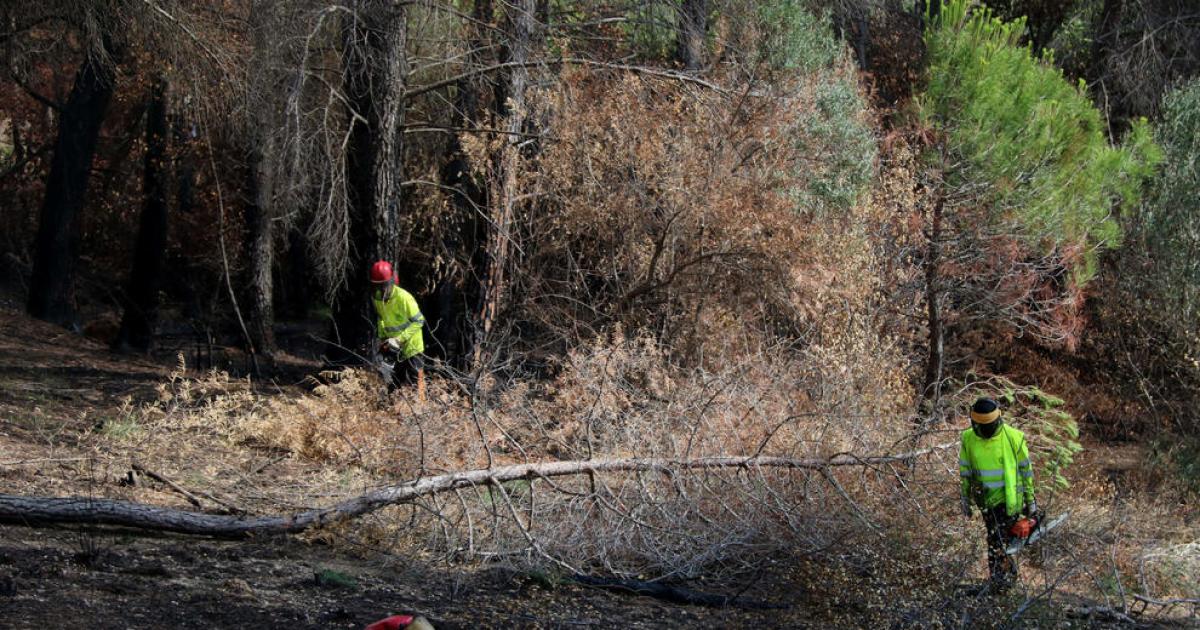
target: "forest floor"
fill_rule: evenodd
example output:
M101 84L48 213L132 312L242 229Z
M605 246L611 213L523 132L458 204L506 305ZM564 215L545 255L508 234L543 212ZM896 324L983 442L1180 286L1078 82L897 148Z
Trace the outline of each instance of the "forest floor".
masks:
M407 554L342 539L280 537L245 541L229 541L107 528L47 527L0 524L0 626L11 628L80 627L98 628L241 627L358 628L392 613L423 613L439 628L491 628L862 627L895 616L896 599L887 572L849 576L865 592L878 593L878 598L861 598L830 572L845 571L805 558L781 558L748 585L690 585L694 589L725 593L743 591L744 597L785 606L767 610L686 606L478 564L450 563L415 549ZM110 461L100 464L86 437L94 432L118 430L123 408L154 399L177 365L171 348L157 359L113 356L102 343L27 318L8 307L0 307L0 494L111 496L187 508L178 495L146 482L135 491L117 488L127 471ZM1088 444L1075 472L1079 496L1098 504L1126 500L1161 480L1145 470L1149 457L1145 446ZM1033 602L1029 617L1053 626L1099 627L1115 620L1109 615L1077 612L1113 606L1082 591L1057 598L1053 606L1042 606L1022 588L1004 606ZM1197 508L1179 505L1161 527L1168 537L1184 541L1198 519ZM265 484L303 483L312 466L289 460L270 466ZM944 625L957 626L997 608L998 602L983 598L971 607L956 606ZM290 367L298 374L318 368L315 362L292 357ZM1188 628L1189 618L1166 616L1155 623ZM269 454L249 453L246 458L264 462L258 473L277 461ZM274 383L279 395L288 395L296 385Z

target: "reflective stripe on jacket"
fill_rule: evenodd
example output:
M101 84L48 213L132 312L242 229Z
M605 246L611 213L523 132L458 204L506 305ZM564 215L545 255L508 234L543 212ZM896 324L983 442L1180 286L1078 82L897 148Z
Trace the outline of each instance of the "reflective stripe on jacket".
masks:
M1003 504L1010 516L1017 516L1024 506L1034 501L1034 482L1031 462L1026 441L1022 432L1003 423L992 437L985 439L978 436L973 429L967 429L962 434L959 462L962 495L970 499L981 508L987 509Z
M424 351L424 345L421 329L425 321L413 296L405 290L397 286L392 286L388 299L383 300L383 290L375 291L372 301L378 316L377 333L379 339L398 338L402 345L402 358L406 359Z

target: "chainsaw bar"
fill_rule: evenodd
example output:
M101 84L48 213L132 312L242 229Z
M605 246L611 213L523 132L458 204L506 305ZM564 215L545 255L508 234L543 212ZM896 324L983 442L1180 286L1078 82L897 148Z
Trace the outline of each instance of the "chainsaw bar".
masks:
M377 362L375 367L382 378L384 382L385 386L391 382L393 373L395 368L394 364L389 362L385 359L380 358Z
M1059 526L1068 519L1070 513L1066 512L1050 521L1044 525L1039 524L1028 538L1018 538L1009 543L1006 549L1006 555L1013 555L1019 552L1027 546L1034 543Z

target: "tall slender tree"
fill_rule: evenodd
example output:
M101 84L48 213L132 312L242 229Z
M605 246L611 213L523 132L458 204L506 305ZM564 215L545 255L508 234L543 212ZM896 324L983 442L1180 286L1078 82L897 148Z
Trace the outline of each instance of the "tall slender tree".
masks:
M686 70L691 71L697 70L703 65L706 47L708 0L682 0L679 9L679 21L677 33L677 58Z
M446 275L438 280L425 314L433 329L438 330L438 343L432 350L444 352L448 359L463 366L472 354L471 324L480 307L478 279L484 277L482 249L479 245L485 238L485 225L480 213L487 207L487 188L481 185L481 165L473 164L463 148L462 135L482 124L488 99L485 80L478 76L462 76L455 85L454 102L450 123L458 131L452 135L446 149L446 161L440 172L441 185L448 191L454 213L446 228L438 232L441 248L457 260ZM489 25L495 20L492 0L474 0L470 19L465 24L465 58L467 67L482 67L495 62Z
M274 150L274 139L268 136L264 141L248 150L248 202L245 208L246 233L245 246L246 273L244 282L247 295L248 309L248 330L251 353L268 358L275 352L274 321L274 284L273 271L275 259L275 181L271 161Z
M120 328L113 344L114 350L146 352L151 348L158 309L158 294L166 250L168 227L168 208L167 193L168 185L167 150L168 140L167 107L167 81L160 76L152 81L146 116L145 131L146 150L143 173L143 204L135 246L133 264L124 298L124 311Z
M113 94L115 77L112 58L118 56L112 40L107 34L102 37L98 50L86 52L66 103L58 108L59 124L37 233L27 311L34 317L69 327L79 327L74 297L75 265L79 242L79 215L84 205L92 162L103 121Z
M276 349L275 335L274 278L278 218L281 213L277 199L279 148L280 73L276 69L285 55L286 40L281 42L277 30L283 26L277 20L278 4L256 1L251 3L248 25L252 51L246 93L247 108L249 112L244 147L247 160L247 202L245 206L245 239L243 287L247 309L248 350L252 355L270 360Z
M489 230L485 247L486 266L481 285L482 304L477 319L473 362L478 366L484 359L484 348L492 339L498 316L503 307L507 291L509 258L516 235L515 224L518 199L517 172L520 155L519 147L526 120L526 91L529 86L529 72L537 26L536 17L536 0L519 0L506 7L507 55L506 62L510 68L503 83L503 97L497 101L503 108L505 139L493 161L491 204L489 211Z
M366 271L371 261L380 259L394 261L399 250L399 213L403 210L404 148L403 122L405 115L408 68L407 51L407 11L405 5L375 0L357 0L344 30L345 62L343 73L344 88L353 112L346 164L350 203L350 234L353 245L347 261L350 275L336 299L334 318L336 340L328 355L334 361L344 361L371 336L371 314Z

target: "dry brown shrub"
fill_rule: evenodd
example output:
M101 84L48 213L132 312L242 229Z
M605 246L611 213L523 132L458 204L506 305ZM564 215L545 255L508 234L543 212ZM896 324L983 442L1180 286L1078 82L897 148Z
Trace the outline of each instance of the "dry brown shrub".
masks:
M536 117L550 122L543 149L524 161L523 188L532 192L521 225L523 254L510 318L526 323L524 344L558 340L558 349L618 321L629 331L652 331L677 360L711 367L730 356L752 354L771 344L776 334L803 335L817 318L821 303L872 294L872 289L837 276L854 263L838 238L852 218L821 216L802 194L829 167L824 157L804 152L801 146L820 147L820 139L804 140L806 118L816 110L817 80L800 80L773 96L724 93L632 73L602 74L578 68L567 73L562 82L531 97ZM476 160L485 156L490 145L477 140Z

